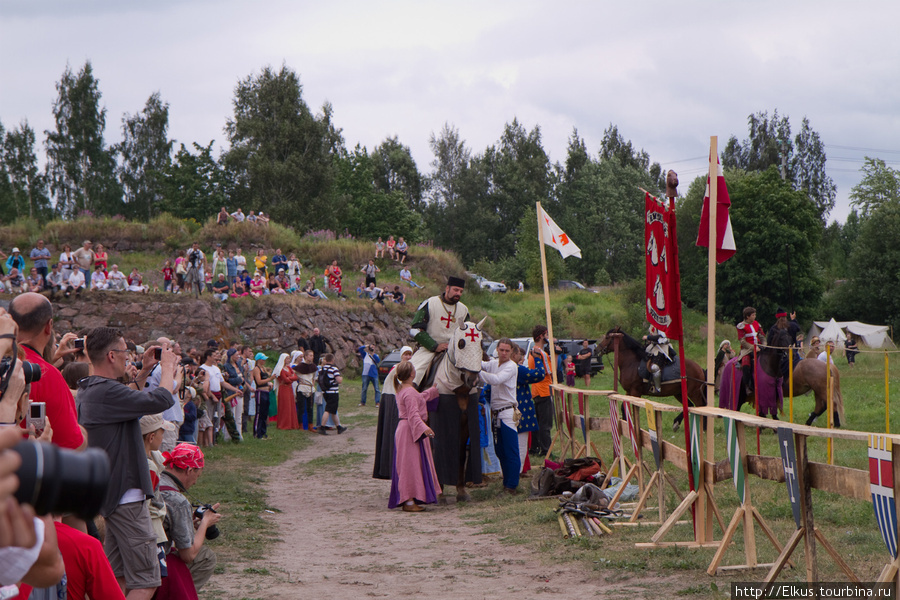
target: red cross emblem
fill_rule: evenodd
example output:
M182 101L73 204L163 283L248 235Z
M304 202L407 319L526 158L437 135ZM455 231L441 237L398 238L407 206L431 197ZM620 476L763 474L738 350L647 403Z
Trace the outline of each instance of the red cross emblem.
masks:
M440 320L442 321L446 321L446 323L445 327L449 329L452 321L453 320L450 313L448 312L446 317L441 317Z
M473 328L468 331L468 332L464 334L464 337L469 337L471 342L475 342L475 341L479 336L478 332Z

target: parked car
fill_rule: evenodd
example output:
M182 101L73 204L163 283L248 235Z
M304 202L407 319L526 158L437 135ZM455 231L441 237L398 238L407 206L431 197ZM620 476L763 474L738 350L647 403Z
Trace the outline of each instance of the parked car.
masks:
M534 345L534 342L532 338L526 338L511 338L511 341L519 346L526 354L530 353ZM498 358L497 347L499 340L494 340L487 349L487 353L490 358Z
M604 367L601 357L596 353L596 344L597 340L588 339L589 345L592 352L591 365L591 375L595 375L603 371ZM582 348L582 339L559 339L558 342L561 347L563 347L567 354L571 354L574 358Z
M400 362L401 358L401 353L399 349L396 349L387 354L378 365L378 371L381 382L383 383L387 375L394 366Z
M478 283L479 287L494 293L504 293L508 292L507 287L504 283L491 281L480 275L472 273L466 273Z
M571 280L560 280L558 283L558 289L567 289L587 291L593 293L597 293L596 291L585 287L584 285L579 282Z

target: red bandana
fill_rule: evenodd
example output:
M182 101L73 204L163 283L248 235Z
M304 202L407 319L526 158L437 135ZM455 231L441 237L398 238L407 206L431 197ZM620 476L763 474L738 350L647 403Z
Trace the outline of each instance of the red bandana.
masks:
M181 443L176 446L171 453L167 452L163 453L165 467L172 467L184 470L191 468L199 469L204 467L204 456L202 450L198 447L191 444Z

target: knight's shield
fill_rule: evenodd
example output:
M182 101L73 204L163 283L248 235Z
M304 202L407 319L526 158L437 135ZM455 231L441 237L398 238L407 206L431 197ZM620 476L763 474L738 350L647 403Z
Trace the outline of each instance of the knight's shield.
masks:
M788 428L779 428L777 431L786 484L791 504L792 511L797 529L801 527L800 492L797 476L797 465L794 436L792 430Z

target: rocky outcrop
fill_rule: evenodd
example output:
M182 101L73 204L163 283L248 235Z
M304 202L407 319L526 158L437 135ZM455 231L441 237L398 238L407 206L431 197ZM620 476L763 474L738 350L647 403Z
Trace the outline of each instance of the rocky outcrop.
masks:
M60 332L75 331L101 326L121 328L126 337L138 343L162 336L178 339L185 348L192 346L203 348L208 340L215 339L224 345L236 340L263 351L289 352L296 349L296 341L303 331L311 332L315 326L329 339L339 368L360 366L356 351L359 345L372 342L382 355L409 342L408 334L412 311L404 307L324 301L316 302L290 298L239 299L221 303L204 298L195 299L159 294L141 295L122 293L97 293L83 299L58 302L55 306L56 331Z

